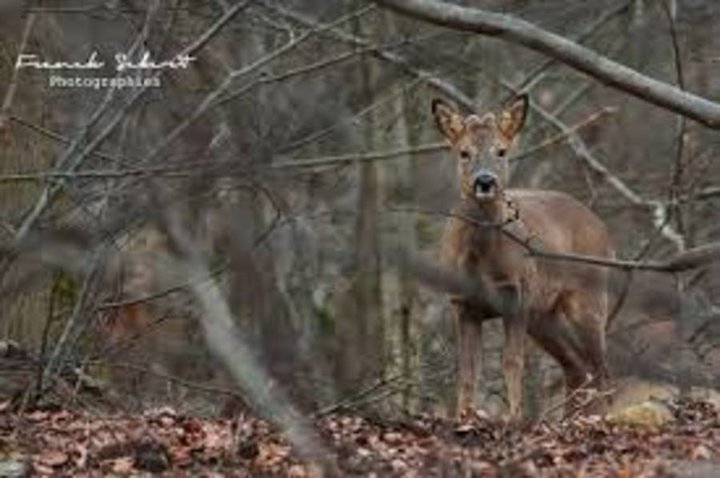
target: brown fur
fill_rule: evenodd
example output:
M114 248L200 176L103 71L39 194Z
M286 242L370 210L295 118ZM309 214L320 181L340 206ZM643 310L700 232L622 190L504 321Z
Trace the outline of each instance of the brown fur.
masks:
M502 316L505 333L503 364L511 418L520 416L525 335L530 334L563 368L568 391L584 385L602 388L607 377L605 336L608 302L606 287L608 271L598 267L529 257L525 248L508 237L500 227L487 226L504 224L503 228L538 249L550 252L584 254L608 258L613 256L611 241L604 223L584 205L564 193L542 190L503 189L500 181L495 197L479 199L471 194L467 175L471 168L459 169L462 199L447 222L442 242L442 258L447 266L481 282L489 292L482 297L451 297L457 325L459 351L458 414L473 405L480 355L481 325L483 321ZM460 130L453 136L446 135L453 146L466 147L467 135ZM479 158L483 168L493 167L490 162L498 159ZM482 143L474 139L477 152L482 150ZM490 136L479 141L493 141Z

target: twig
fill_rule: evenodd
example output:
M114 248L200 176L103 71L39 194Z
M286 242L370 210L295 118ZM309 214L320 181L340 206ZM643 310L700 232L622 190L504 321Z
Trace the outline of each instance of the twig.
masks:
M259 78L251 84L243 87L240 90L231 92L226 96L218 101L213 107L219 106L236 99L246 93L250 88L267 85L286 80L294 77L316 72L326 68L378 49L379 48L392 48L394 44L388 44L381 47L376 45L372 45L361 48L356 48L350 51L345 52L330 58L324 59L314 63L269 76L263 76ZM427 35L414 39L405 39L398 43L405 45L411 44L428 36ZM285 149L292 149L292 146Z
M98 5L72 7L30 7L26 9L27 12L32 14L39 13L68 14L90 14L102 12L115 13L143 13L147 10L137 8L121 7L111 7L110 4L100 4ZM184 6L180 7L171 7L164 9L169 12L174 11L185 11L192 10L193 6Z
M320 418L327 415L355 406L380 389L403 379L403 375L397 375L395 376L381 379L352 396L344 399L320 409L312 415L316 418Z
M103 311L126 307L154 301L172 294L178 292L185 290L196 283L211 280L224 273L228 268L228 264L224 264L210 271L209 275L190 279L180 284L168 287L154 294L148 294L143 296L125 300L100 304L96 308L97 311Z
M594 402L602 398L609 397L616 393L615 389L600 390L592 389L591 388L583 391L587 392L587 398L583 402L579 403L571 410L563 416L562 421L568 421L575 418Z
M184 131L213 107L219 105L220 101L236 80L253 72L296 48L317 33L326 28L332 28L349 20L364 15L375 7L371 5L342 17L328 25L311 29L305 32L298 37L290 39L287 43L273 51L242 68L233 70L217 88L207 95L203 100L187 118L178 125L155 146L143 161L148 162L155 158L174 142Z
M105 128L78 154L68 167L70 171L77 168L85 157L86 157L100 145L114 130L117 125L125 116L128 110L131 109L142 94L142 89L133 95L116 113ZM15 236L16 242L25 238L28 232L45 210L52 202L61 188L62 184L53 184L44 190L33 208L28 215L27 214L18 228Z
M371 54L375 57L393 64L397 66L410 75L419 79L439 92L445 94L459 102L464 108L474 109L475 105L473 101L455 86L439 78L431 72L416 67L407 59L401 55L393 52L388 52L366 39L346 32L340 29L318 23L317 21L307 16L288 9L271 2L263 1L265 7L291 19L296 22L311 28L316 28L320 26L333 37L344 42L357 46L370 48Z
M8 115L7 119L32 131L34 131L55 141L63 144L67 146L71 145L73 141L71 139L21 118L14 115ZM91 153L97 157L115 162L125 161L124 159L116 156L97 151Z
M297 140L282 148L278 153L282 154L300 149L325 137L337 129L349 125L353 126L360 123L365 116L368 115L382 106L402 96L418 85L422 84L422 79L415 78L386 96L374 97L372 103L351 115L340 118L334 121L333 124L321 130L313 132Z
M221 30L243 10L251 4L251 0L246 0L244 1L240 1L225 12L223 16L221 17L194 41L181 51L178 56L186 55L190 56L201 49Z
M677 243L681 251L687 246L685 237L683 233L684 225L681 206L674 201L681 193L682 184L684 179L684 175L683 160L685 144L686 118L682 115L678 115L677 124L677 146L675 156L674 167L671 176L671 181L668 201L674 205L668 209L674 212L680 241ZM681 90L685 90L685 83L675 22L675 14L667 4L665 0L660 0L661 5L667 19L669 26L677 84Z
M180 377L179 376L158 371L150 368L129 363L100 360L87 362L88 365L98 364L105 365L115 368L120 368L143 373L163 379L170 382L176 383L184 387L205 392L230 396L244 401L245 397L238 391L226 388L200 383Z
M565 396L563 400L556 404L542 411L536 421L540 423L544 422L549 415L570 403L577 396L591 383L593 378L591 374L588 374L584 382L580 386L573 390Z
M407 148L401 148L363 153L338 155L319 158L290 160L282 162L273 162L272 169L298 168L328 166L352 162L385 160L399 157L429 153L448 149L448 145L444 142L434 143ZM589 116L577 124L570 126L567 130L544 141L539 144L510 157L510 161L520 160L567 139L582 129L592 124L607 115L616 113L617 109L613 107L605 107Z
M639 270L668 273L675 273L684 272L699 267L704 267L712 262L720 260L720 242L713 242L678 253L671 259L664 261L653 261L613 260L582 254L561 253L547 252L535 248L516 236L512 239L519 244L524 244L530 256L542 259L555 260L626 270ZM509 237L513 236L508 230L503 230Z
M578 133L582 129L594 123L605 116L617 113L618 109L615 107L605 107L594 113L593 113L583 120L573 125L567 127L567 129L544 141L539 144L524 150L510 157L510 161L515 161L524 159L540 151L570 138Z
M95 253L95 259L86 272L82 286L75 303L71 316L69 317L48 361L44 365L38 390L41 395L46 389L50 380L55 372L55 370L64 358L66 345L71 338L72 333L76 329L81 318L81 315L85 308L92 284L95 279L98 272L98 253Z
M442 211L432 211L416 209L395 209L396 212L404 212L435 215L458 218L479 227L488 228L496 228L512 241L524 248L529 256L540 259L561 261L624 270L637 270L668 273L679 273L706 266L712 262L720 260L720 241L712 242L683 251L664 261L641 261L612 259L584 254L564 253L545 251L530 244L530 238L523 238L508 229L505 222L487 222L479 221L470 216L461 213Z
M45 357L49 341L50 329L55 318L57 317L55 309L58 298L58 284L61 276L56 274L53 278L53 282L48 303L48 309L43 326L40 348L39 357ZM38 367L36 382L36 389L34 393L35 397L39 397L42 393L43 375L44 371L43 367Z
M632 3L632 1L624 1L619 4L602 15L594 22L589 25L586 29L573 39L576 43L582 43L611 20L617 16L627 11ZM518 89L524 91L529 91L535 87L543 78L543 73L558 62L554 57L548 58L528 74L525 79L518 83Z
M345 154L334 156L328 156L320 158L289 160L274 162L270 168L275 169L308 168L336 165L341 164L359 162L384 160L393 159L411 154L416 155L444 150L449 147L444 143L433 143L415 147L391 149L382 151L374 151L365 153Z
M122 170L91 170L59 172L46 172L24 173L0 175L0 183L9 183L28 182L52 180L89 180L93 179L100 180L129 178L132 177L155 177L178 178L185 178L193 176L192 171L200 169L207 168L207 162L201 165L197 164L189 164L174 166L163 166L143 168L138 168Z
M4 99L0 108L0 132L5 128L8 115L17 91L18 83L19 69L14 67L11 77ZM30 36L36 20L36 15L31 13L28 17L26 21L19 49L19 54L25 53Z

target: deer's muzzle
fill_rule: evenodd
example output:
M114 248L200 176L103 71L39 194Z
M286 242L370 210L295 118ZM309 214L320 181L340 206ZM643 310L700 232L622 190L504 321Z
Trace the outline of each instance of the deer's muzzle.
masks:
M497 177L493 174L484 170L479 170L473 177L473 190L476 197L481 198L491 197L497 191L498 185Z

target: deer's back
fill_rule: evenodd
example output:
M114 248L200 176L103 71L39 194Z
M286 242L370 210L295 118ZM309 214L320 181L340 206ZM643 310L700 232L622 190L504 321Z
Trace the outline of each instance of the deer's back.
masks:
M548 251L595 255L605 257L613 255L611 242L607 229L603 221L585 205L571 196L558 191L515 189L507 192L511 201L515 202L519 209L519 216L520 220L528 230L527 232L538 237L537 245Z

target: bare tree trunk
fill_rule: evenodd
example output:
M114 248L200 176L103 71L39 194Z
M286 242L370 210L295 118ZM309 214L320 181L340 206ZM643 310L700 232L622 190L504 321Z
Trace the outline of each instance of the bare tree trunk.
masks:
M336 343L338 355L336 375L341 392L351 391L383 376L385 364L385 330L382 309L382 282L380 269L379 216L378 212L380 196L379 174L378 167L374 162L364 162L360 165L357 204L357 217L355 225L354 264L354 274L351 279L350 298L345 307L346 311L338 319L337 328L338 334ZM371 98L377 78L376 65L367 57L360 62L360 76L362 96L365 100ZM366 142L373 149L376 145L376 113L373 113L367 123ZM354 27L358 31L362 26L355 22Z
M411 391L417 376L417 350L413 324L413 319L416 312L417 290L415 281L405 270L392 275L398 280L396 299L393 309L392 319L397 325L399 332L400 370L404 385L401 396L401 405L403 410L410 411L413 407ZM415 191L414 186L417 182L413 156L409 155L388 164L388 190L391 200L412 207L415 201ZM419 135L408 126L412 123L413 113L407 101L408 92L404 92L392 101L390 116L396 119L393 125L394 134L386 146L392 148L407 148L413 144L418 144L420 140ZM417 250L416 217L410 214L402 214L392 220L397 229L392 234L409 251ZM399 33L394 16L384 13L383 18L384 30L395 36Z
M233 280L231 284L233 304L242 304L241 310L235 310L235 316L244 319L246 331L254 335L260 345L260 353L271 375L301 407L311 408L317 405L314 384L308 381L307 364L300 352L300 345L297 339L300 334L300 325L294 322L284 282L285 278L277 266L278 256L274 244L265 240L262 244L256 244L252 254L234 254ZM256 155L243 158L249 163L260 163L272 161L272 143L267 136L271 133L268 124L272 117L270 110L265 113L261 105L271 104L270 91L260 88L249 105L258 112L253 122L249 124L244 110L237 108L222 108L223 120L229 125L245 124L249 127L237 129L238 133L233 138L237 151L256 150ZM229 237L240 236L251 242L267 233L277 211L267 195L252 191L239 193L238 206L231 208L228 215L234 219L229 228L235 228ZM250 63L267 55L269 38L265 38L260 32L241 32L237 42L246 46L234 59L239 64Z

